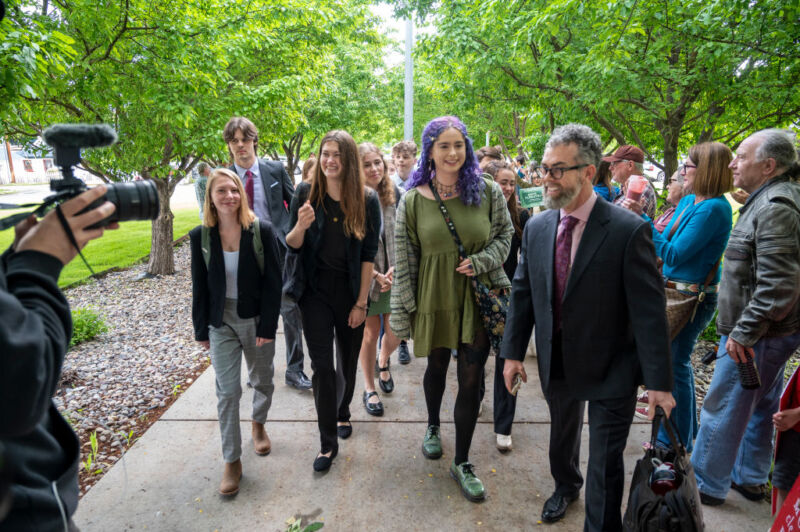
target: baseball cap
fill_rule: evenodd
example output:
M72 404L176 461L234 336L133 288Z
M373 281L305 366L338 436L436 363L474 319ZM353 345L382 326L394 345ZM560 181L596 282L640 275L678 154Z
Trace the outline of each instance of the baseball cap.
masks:
M604 157L602 160L608 162L616 162L626 160L640 163L644 163L644 153L640 148L630 145L622 145L612 155Z

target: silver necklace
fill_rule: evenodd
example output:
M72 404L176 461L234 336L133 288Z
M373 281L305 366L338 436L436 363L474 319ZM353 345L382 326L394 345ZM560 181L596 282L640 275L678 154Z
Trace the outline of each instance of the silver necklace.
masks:
M447 199L455 195L456 189L456 184L448 185L444 185L434 178L434 184L441 197Z

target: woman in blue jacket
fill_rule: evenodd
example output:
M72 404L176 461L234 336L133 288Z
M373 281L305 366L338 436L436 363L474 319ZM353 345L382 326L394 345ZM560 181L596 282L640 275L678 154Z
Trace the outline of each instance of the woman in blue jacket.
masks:
M686 196L680 201L670 222L662 232L652 231L656 253L663 261L663 274L667 286L694 295L705 292L704 299L698 304L695 314L671 342L671 349L673 362L675 407L672 414L684 445L691 452L698 427L693 368L691 362L691 355L698 337L712 319L717 306L717 295L720 277L720 259L726 247L732 226L732 208L723 194L733 189L732 172L728 167L733 157L728 147L718 142L698 144L690 148L688 157L681 168ZM663 428L657 440L666 446L670 442ZM712 270L713 274L708 285L703 285Z

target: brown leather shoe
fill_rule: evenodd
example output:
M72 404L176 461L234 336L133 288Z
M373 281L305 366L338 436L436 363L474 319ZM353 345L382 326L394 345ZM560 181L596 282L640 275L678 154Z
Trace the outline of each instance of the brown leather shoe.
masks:
M232 496L238 493L240 480L242 476L242 467L241 460L238 460L232 463L225 463L225 465L222 480L219 487L219 493L223 496Z
M252 435L255 452L257 455L264 456L269 454L271 450L271 442L262 423L252 422Z

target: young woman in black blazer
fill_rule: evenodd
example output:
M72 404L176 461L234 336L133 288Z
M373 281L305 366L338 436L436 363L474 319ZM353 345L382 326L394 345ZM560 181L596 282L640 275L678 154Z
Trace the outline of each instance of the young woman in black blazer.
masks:
M221 168L213 171L208 179L203 224L190 231L192 281L193 291L192 316L196 340L210 351L210 358L216 374L217 405L225 466L219 493L228 496L237 494L242 473L240 420L239 413L241 358L244 354L253 391L252 437L256 454L265 455L271 451L271 444L264 427L274 388L272 381L273 373L274 342L281 302L281 272L279 243L269 222L257 220L246 204L244 187L235 172ZM254 241L255 235L260 235L260 246Z
M338 437L347 438L352 432L349 407L354 391L358 354L361 346L374 258L377 252L380 227L380 205L376 194L365 187L365 179L354 140L346 131L336 130L328 133L322 140L311 184L298 184L290 209L290 231L286 238L290 254L300 254L300 262L295 279L302 287L299 301L303 322L303 328L313 368L312 382L322 447L313 464L314 471L327 471L338 451ZM334 335L340 353L345 385L341 402L337 405L337 388L333 345ZM286 262L299 258L288 256Z

